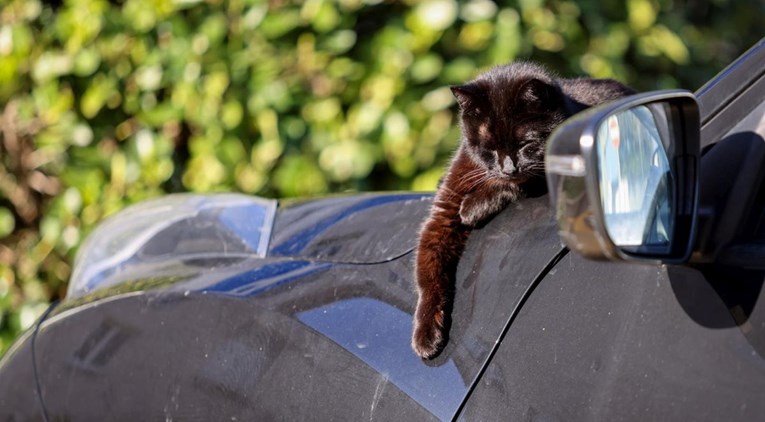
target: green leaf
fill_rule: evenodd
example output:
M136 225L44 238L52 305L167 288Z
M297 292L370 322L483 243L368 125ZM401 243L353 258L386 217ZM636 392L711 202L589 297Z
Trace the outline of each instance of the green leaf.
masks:
M15 219L11 211L4 207L0 207L0 238L10 235L15 229Z
M636 32L644 31L653 25L657 17L657 7L649 0L628 0L627 3L628 17L629 23L633 30Z

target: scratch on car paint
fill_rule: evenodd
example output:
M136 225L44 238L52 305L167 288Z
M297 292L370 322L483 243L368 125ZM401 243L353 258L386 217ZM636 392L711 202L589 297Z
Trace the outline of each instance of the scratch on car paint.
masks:
M181 387L179 383L173 386L172 396L169 399L169 403L164 407L165 419L166 422L172 422L173 418L170 410L177 412L179 408L179 404L178 399L180 392Z
M374 420L373 419L375 409L388 383L388 374L381 374L380 380L378 382L375 391L370 410L370 421Z

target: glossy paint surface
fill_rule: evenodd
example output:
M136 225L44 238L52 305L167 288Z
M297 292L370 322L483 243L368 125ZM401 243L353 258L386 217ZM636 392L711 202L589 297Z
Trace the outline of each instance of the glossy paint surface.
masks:
M500 420L515 414L519 420L736 420L744 421L759 420L765 412L765 343L765 295L762 290L765 273L727 271L719 273L682 268L593 262L569 253L536 289L512 326L461 416L463 420Z
M269 248L269 256L277 256L310 258L324 261L354 263L367 263L384 262L397 258L410 251L414 246L421 221L426 217L430 201L430 194L389 194L385 195L360 195L312 201L280 209Z
M180 276L148 281L140 279L98 297L63 304L41 327L36 345L41 394L49 416L54 419L141 419L166 418L212 420L222 415L239 420L289 419L294 420L406 420L451 419L495 344L512 309L537 274L560 249L545 196L516 204L473 235L460 269L452 339L442 356L432 362L422 362L410 349L411 317L416 299L412 285L413 257L410 252L417 237L408 214L427 211L430 201L408 197L371 201L368 196L347 199L336 210L343 218L308 211L299 219L313 218L334 223L311 234L306 251L317 243L338 244L355 230L389 232L389 237L377 236L385 244L366 255L369 261L381 259L381 249L389 259L376 263L341 263L309 257L271 257L255 260L193 260L163 268L166 273L178 268ZM296 233L305 232L295 223L288 226ZM336 249L332 256L340 260L344 249ZM381 212L395 219L380 219Z

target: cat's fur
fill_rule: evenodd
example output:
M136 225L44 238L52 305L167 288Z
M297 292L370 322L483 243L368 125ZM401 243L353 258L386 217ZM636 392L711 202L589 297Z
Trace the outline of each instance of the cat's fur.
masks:
M412 348L421 358L430 359L438 355L447 342L457 265L471 230L483 224L509 204L519 199L534 185L544 184L544 155L546 140L552 130L570 116L583 109L633 93L631 89L613 80L585 79L558 79L540 65L526 62L518 62L493 68L467 84L451 88L460 108L462 137L460 145L435 195L430 213L421 230L416 258L416 281L419 297L415 314Z

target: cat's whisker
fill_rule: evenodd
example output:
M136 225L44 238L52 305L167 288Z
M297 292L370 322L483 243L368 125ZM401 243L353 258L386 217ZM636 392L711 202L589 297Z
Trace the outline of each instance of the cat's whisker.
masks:
M463 176L463 180L470 179L474 177L480 177L486 174L486 170L484 169L478 168L480 169L473 170L469 172L468 172Z
M478 169L481 171L475 172L468 172L467 174L474 173L467 177L464 177L460 182L465 186L467 191L473 190L478 184L482 183L482 179L485 179L488 175L486 171L482 169Z
M461 178L461 182L463 182L473 180L484 177L486 175L486 171L484 170L479 170L481 171L472 172L467 174L463 177Z
M463 178L463 181L467 180L470 181L475 179L479 179L484 177L487 176L487 173L484 169L483 171L473 174L467 177Z
M488 174L484 174L483 177L482 177L475 181L469 186L468 190L471 191L477 188L483 184L489 181L491 178Z
M475 169L474 169L465 173L465 175L476 174L480 173L485 172L485 169L481 168L477 168Z

